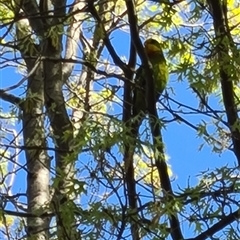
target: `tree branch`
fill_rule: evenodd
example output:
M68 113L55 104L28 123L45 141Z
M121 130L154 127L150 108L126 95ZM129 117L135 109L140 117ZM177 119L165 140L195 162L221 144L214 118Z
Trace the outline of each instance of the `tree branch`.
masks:
M75 12L80 9L79 13L76 13L73 17L72 22L68 28L67 33L66 49L65 58L68 59L75 57L77 52L78 42L80 35L82 20L85 14L82 10L85 6L85 2L77 0L75 0L75 4L74 2L72 9L71 7L70 13ZM63 73L63 82L66 82L70 75L71 75L74 65L73 63L67 63L65 62L62 69Z
M128 67L127 66L120 58L117 54L111 43L110 38L109 40L108 34L105 29L104 24L103 24L101 19L94 5L94 1L88 1L88 5L87 8L88 10L100 25L102 29L103 39L104 42L115 64L120 67L123 71L123 72L127 72L128 71Z
M41 56L41 61L45 60L46 61L53 62L58 63L56 62L69 63L80 64L84 65L90 69L94 72L101 75L108 77L113 77L119 79L120 79L123 81L128 81L130 80L121 75L113 73L108 73L105 71L97 69L96 68L94 65L89 62L85 60L73 59L74 58L66 59L58 57L54 57L44 56L42 58ZM27 56L23 59L28 60L37 59L37 57L31 57ZM16 61L23 58L16 58L15 59Z
M5 90L1 89L0 90L0 98L3 99L3 100L15 105L18 105L16 106L21 107L22 99L11 94L6 93Z
M146 93L147 109L149 113L150 119L150 123L153 139L154 147L156 151L155 152L156 165L158 170L162 188L165 192L165 193L169 195L169 200L173 200L173 192L171 186L170 179L168 173L168 168L165 159L164 153L163 142L161 134L161 127L158 119L158 115L156 109L156 102L154 93L155 91L153 76L153 72L151 64L148 59L139 36L139 30L136 12L135 6L133 0L125 0L128 11L128 16L130 28L131 36L133 40L136 49L143 65L145 69L146 74L148 77L146 87ZM181 233L180 224L176 215L172 213L170 219L171 230L172 229L171 235L174 240L184 239Z
M31 28L35 31L38 36L43 37L44 31L44 27L43 22L41 18L37 18L35 17L39 16L39 8L36 0L18 0L19 2L18 4L21 6L24 11L24 15L26 15L29 21ZM20 4L21 2L22 4L22 5Z
M220 73L223 101L225 108L228 122L230 130L232 134L232 139L234 151L236 157L240 166L240 133L239 128L240 122L235 102L234 90L233 85L233 81L236 80L231 77L238 75L231 72L236 70L231 62L232 57L229 55L229 51L230 45L228 37L229 35L227 27L225 23L226 22L224 16L226 16L227 7L223 1L217 0L208 0L208 3L211 10L214 26L216 39L217 41L216 46L218 53L219 71ZM228 71L230 66L232 71Z
M235 221L239 219L240 216L239 211L240 213L240 209L238 209L238 210L232 213L227 216L223 217L224 218L217 223L211 227L207 230L196 237L195 238L187 239L185 240L203 240L209 238L209 236L212 236L217 232L221 230L228 225Z

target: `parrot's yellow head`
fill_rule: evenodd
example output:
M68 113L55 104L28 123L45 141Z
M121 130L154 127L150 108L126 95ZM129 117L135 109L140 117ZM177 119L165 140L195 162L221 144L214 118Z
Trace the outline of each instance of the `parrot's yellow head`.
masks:
M160 52L161 53L162 53L162 49L160 44L157 40L153 39L149 39L145 41L144 44L146 52L148 56L155 55L155 54Z

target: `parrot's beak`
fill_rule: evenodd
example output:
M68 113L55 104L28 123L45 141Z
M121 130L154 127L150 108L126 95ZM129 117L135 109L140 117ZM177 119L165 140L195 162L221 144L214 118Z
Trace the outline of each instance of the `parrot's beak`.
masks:
M145 49L147 54L152 54L158 52L159 52L160 48L159 50L159 47L154 44L152 44L147 41L144 43Z

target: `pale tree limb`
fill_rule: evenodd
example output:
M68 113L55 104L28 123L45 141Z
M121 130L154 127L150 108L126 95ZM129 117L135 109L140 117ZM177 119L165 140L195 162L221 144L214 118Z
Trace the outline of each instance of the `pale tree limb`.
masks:
M39 59L39 54L30 34L32 29L38 34L40 34L41 23L40 19L36 20L30 16L36 15L37 9L36 1L23 1L23 8L27 16L16 23L16 35L18 43L21 47L19 48L22 56L25 61L28 73L26 97L25 101L21 104L22 114L23 132L24 146L28 147L35 146L33 147L39 146L43 149L25 149L27 173L27 198L28 212L44 211L44 209L47 205L50 199L49 189L50 173L49 171L50 167L50 159L46 150L46 139L44 125L44 121L45 119L43 110L44 104L44 90L42 74L42 64L35 60ZM30 240L33 237L38 240L49 240L49 234L48 229L50 220L48 217L44 218L38 217L29 217L27 220L27 234ZM35 59L30 59L29 56L35 57ZM28 49L25 48L27 44Z
M75 4L74 2L72 9L71 7L70 14L71 12L75 12L80 9L79 13L73 15L72 18L72 22L68 28L67 32L66 51L65 55L65 59L72 59L76 57L78 48L79 39L81 31L81 26L83 21L85 17L85 13L84 13L80 10L84 9L85 5L86 5L84 1L80 0L75 0ZM65 62L63 65L63 70L62 68L63 74L63 80L65 83L71 74L74 67L74 63L69 63Z
M59 239L80 239L80 237L77 229L72 227L76 222L74 214L68 217L68 221L66 221L65 217L61 210L67 207L73 200L69 193L74 177L74 166L77 155L77 153L73 151L72 147L73 139L73 127L68 115L65 103L65 101L62 89L65 80L64 77L61 57L63 46L63 34L64 30L61 22L66 16L66 0L57 0L53 2L54 10L52 11L53 15L51 21L45 21L45 29L51 28L52 25L57 25L59 30L58 34L47 34L41 41L41 53L43 64L43 71L44 95L45 105L52 130L53 130L53 137L56 150L55 153L56 177L57 182L54 187L54 193L52 197L50 206L56 214L57 228L57 235ZM44 16L51 18L49 11L44 11ZM49 58L55 58L60 60L58 61L54 61Z

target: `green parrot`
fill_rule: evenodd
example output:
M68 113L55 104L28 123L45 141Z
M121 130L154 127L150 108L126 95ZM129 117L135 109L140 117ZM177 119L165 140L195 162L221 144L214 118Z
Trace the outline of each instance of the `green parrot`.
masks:
M157 103L160 96L165 88L167 84L169 74L167 64L160 44L157 40L153 39L147 39L144 44L146 53L152 65L153 71L153 78L155 86L154 85L155 91L155 98ZM144 71L144 67L140 66L137 70L135 80L135 86L133 90L133 117L137 117L138 121L138 128L140 124L146 113L146 85L148 81L147 77Z

